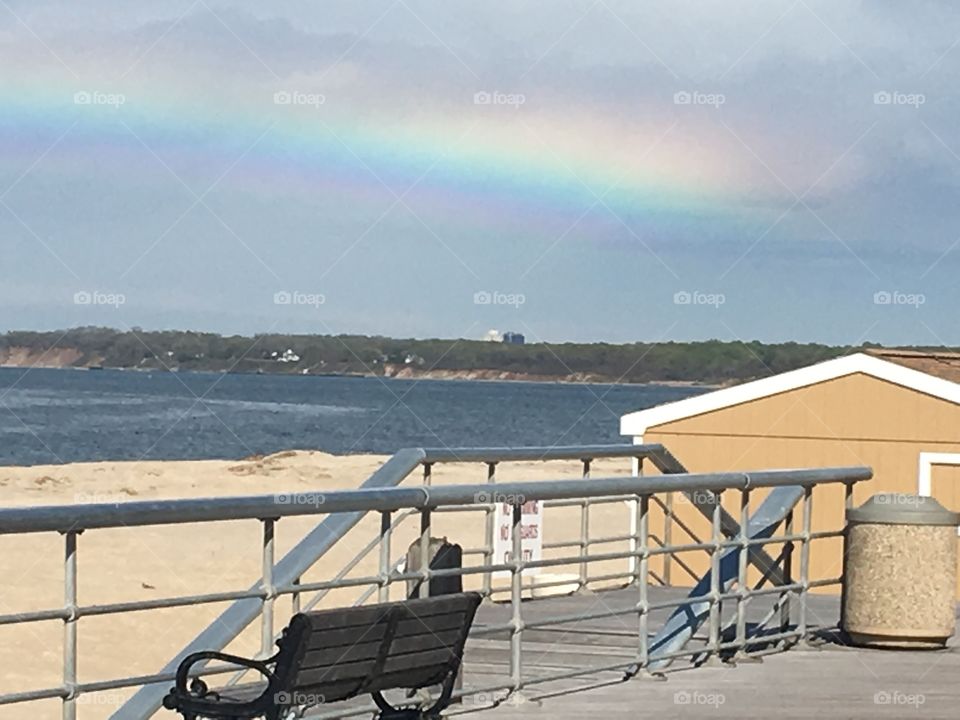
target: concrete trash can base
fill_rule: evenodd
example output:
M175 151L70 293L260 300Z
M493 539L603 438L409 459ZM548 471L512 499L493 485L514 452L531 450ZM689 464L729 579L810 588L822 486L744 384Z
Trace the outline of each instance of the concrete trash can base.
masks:
M955 630L955 613L957 550L956 529L960 516L945 509L933 498L902 494L880 494L872 497L864 505L849 512L847 520L847 551L844 592L844 629L854 644L870 647L926 649L942 648Z
M855 645L863 647L871 647L879 649L933 650L944 648L947 638L941 637L933 637L925 638L917 636L907 636L911 629L906 629L897 637L891 637L889 634L892 630L884 628L881 634L873 634L858 632L848 632L849 639Z

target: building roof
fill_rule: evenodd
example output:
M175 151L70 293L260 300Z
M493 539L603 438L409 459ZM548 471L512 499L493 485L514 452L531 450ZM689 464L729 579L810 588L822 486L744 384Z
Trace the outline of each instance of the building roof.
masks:
M957 373L960 377L960 354L950 353L931 354L908 351L880 351L870 354L856 353L780 374L678 401L627 414L621 417L621 435L642 436L648 428L722 409L854 374L864 374L960 405L960 384L908 366L907 363L938 363L930 358L939 355L955 356ZM895 353L896 359L881 359L881 353Z
M873 349L866 351L871 355L916 370L960 384L960 353L954 352L929 352L910 350L886 349Z

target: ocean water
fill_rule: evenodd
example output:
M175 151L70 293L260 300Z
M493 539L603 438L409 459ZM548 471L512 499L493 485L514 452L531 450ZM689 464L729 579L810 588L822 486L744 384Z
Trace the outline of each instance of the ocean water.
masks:
M238 458L288 449L317 449L333 453L392 453L404 447L557 445L624 442L618 433L620 414L701 393L705 389L667 386L415 380L200 373L158 373L0 368L0 465L26 465L105 460Z

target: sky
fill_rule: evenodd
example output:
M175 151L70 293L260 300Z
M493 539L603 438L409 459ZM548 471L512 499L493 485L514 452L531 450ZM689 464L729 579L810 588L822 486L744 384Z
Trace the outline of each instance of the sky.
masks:
M225 333L292 332L479 338L491 329L519 331L530 341L652 341L708 339L960 346L960 202L960 9L947 1L675 0L668 4L613 0L452 3L433 0L362 0L330 2L0 0L0 331L95 325L206 330Z

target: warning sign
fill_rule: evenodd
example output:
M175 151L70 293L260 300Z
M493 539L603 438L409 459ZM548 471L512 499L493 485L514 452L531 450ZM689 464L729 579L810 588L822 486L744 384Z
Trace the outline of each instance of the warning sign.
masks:
M535 500L522 503L521 529L521 540L522 558L525 562L542 560L543 514L543 503ZM494 551L493 564L501 564L511 562L513 545L513 504L506 502L496 502L496 521L494 529ZM510 577L510 571L498 571L493 574L494 578ZM537 574L541 568L524 569L524 574Z

